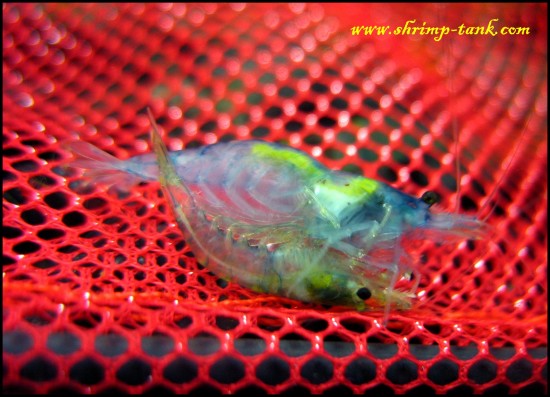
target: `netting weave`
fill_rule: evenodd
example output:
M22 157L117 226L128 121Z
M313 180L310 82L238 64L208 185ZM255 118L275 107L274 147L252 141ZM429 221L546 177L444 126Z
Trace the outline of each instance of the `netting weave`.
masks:
M3 388L10 393L110 392L127 393L299 393L456 393L545 393L547 384L547 4L396 5L319 4L172 4L3 4ZM444 210L461 212L485 216L496 232L485 240L440 247L428 242L419 249L420 286L412 310L391 313L387 325L382 324L383 313L333 309L255 293L220 279L198 264L184 240L157 183L140 184L125 195L83 183L80 172L65 167L71 156L61 145L67 140L85 140L122 159L151 151L146 107L151 107L170 150L238 139L258 139L285 143L311 154L327 166L376 178L417 197L428 189L440 193ZM403 26L414 19L416 26L487 26L493 18L495 27L529 27L529 35L450 34L437 41L429 34L352 34L352 26L380 25Z

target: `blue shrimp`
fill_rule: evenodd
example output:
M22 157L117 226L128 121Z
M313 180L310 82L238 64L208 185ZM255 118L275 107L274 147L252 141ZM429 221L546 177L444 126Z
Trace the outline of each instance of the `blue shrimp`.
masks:
M406 239L431 239L442 244L461 238L475 239L483 237L487 231L487 224L475 218L454 213L437 212L431 207L437 200L436 193L426 192L420 199L408 195L382 182L348 173L330 170L301 151L282 145L255 140L237 141L172 152L168 152L162 141L151 113L153 152L122 161L85 142L74 142L68 147L76 156L73 166L86 169L89 176L101 183L120 186L122 180L126 185L139 181L159 181L186 240L200 263L220 277L255 291L307 302L350 307L360 311L385 307L386 319L390 306L400 309L410 308L420 276L413 260L404 247ZM401 280L409 281L406 287L396 288Z

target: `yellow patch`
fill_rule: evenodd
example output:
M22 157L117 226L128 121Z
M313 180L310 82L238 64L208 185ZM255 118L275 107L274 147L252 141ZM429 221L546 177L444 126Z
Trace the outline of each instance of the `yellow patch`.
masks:
M340 213L350 206L359 205L375 193L379 185L376 181L361 177L357 177L344 184L336 184L328 180L323 180L315 184L313 191L314 197L316 202L319 207L320 214L332 223L335 227L339 227L338 219Z
M319 177L325 173L316 166L314 160L307 155L291 150L277 148L265 143L258 143L253 146L251 153L262 158L291 164L303 172L309 177ZM329 191L337 192L354 197L362 196L366 193L371 194L377 190L379 184L374 180L369 179L362 177L358 177L351 180L351 182L345 185L337 185L328 180L324 179L318 185Z
M369 179L362 177L357 177L348 183L344 185L338 185L327 181L323 186L326 190L341 193L353 197L357 197L362 196L366 193L371 194L375 192L378 188L378 183L374 180Z
M253 146L252 150L252 154L262 158L291 164L301 171L309 177L318 176L322 175L323 171L319 170L312 159L305 154L300 153L293 150L288 150L274 147L268 144L262 143L258 143Z
M311 286L314 290L322 290L326 289L330 287L332 282L332 275L325 273L318 273L310 276L310 280Z

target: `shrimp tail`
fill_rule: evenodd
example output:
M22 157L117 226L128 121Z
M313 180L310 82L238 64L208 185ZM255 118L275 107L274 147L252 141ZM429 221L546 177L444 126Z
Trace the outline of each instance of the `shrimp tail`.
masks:
M128 191L132 187L144 179L144 178L132 172L126 161L120 160L104 151L89 143L81 141L74 141L64 144L64 147L73 154L74 159L68 165L69 167L80 168L85 170L83 175L88 179L88 183L97 183L108 186L113 186L120 191Z
M199 263L206 267L211 263L220 274L225 274L228 279L233 272L232 265L222 256L211 249L212 241L218 239L217 231L214 236L207 234L201 226L204 222L205 216L197 204L193 193L183 180L178 176L173 162L161 137L156 123L150 109L148 108L148 115L152 126L151 139L153 150L157 158L159 170L159 179L163 193L169 202L179 227L183 232L187 242L192 249ZM259 280L254 280L253 284L258 284Z
M176 219L193 235L193 229L186 214L192 208L197 207L192 194L189 189L178 176L173 163L169 156L168 151L162 140L156 123L150 109L148 108L148 114L152 126L151 133L151 139L153 150L157 158L159 170L159 180L166 197L170 201L175 212Z

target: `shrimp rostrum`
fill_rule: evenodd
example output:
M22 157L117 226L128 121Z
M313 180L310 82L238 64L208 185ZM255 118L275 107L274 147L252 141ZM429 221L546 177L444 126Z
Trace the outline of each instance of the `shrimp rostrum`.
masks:
M394 307L404 309L409 307L419 280L417 267L402 243L409 238L427 238L443 243L461 238L478 238L484 235L485 224L475 218L453 213L435 212L431 206L438 199L434 193L427 192L420 198L415 198L381 182L352 174L330 170L301 151L282 145L253 140L214 144L199 148L168 152L151 117L153 154L137 156L125 161L119 160L87 143L75 142L69 146L77 158L72 165L87 169L88 174L105 183L116 184L121 180L159 180L185 238L199 262L218 276L255 291L308 302L349 307L359 310ZM397 288L401 279L411 280L411 275L417 276L403 288Z

